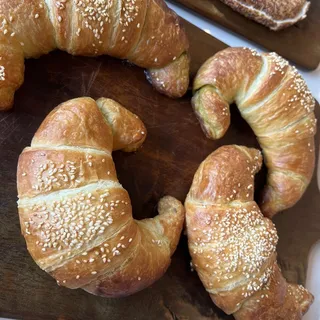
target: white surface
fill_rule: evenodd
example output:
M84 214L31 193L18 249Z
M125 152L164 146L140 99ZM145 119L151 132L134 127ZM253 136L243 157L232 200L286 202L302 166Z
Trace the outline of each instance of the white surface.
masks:
M170 1L166 1L170 7L178 13L182 17L216 38L230 46L244 46L254 48L262 53L268 51L262 47L231 31L197 14L192 11L171 3ZM306 287L315 295L315 301L309 311L304 317L303 320L320 320L320 240L312 249L309 258ZM307 83L309 88L316 99L320 102L320 64L317 69L313 71L308 71L296 66L303 76ZM318 172L319 184L320 186L320 172ZM319 194L319 202L320 200L320 192ZM319 165L320 167L320 160Z

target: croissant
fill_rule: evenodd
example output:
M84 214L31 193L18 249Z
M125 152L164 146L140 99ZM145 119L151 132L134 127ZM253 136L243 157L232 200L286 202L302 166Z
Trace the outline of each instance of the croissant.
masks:
M277 232L273 223L262 215L258 206L253 200L254 188L254 180L253 175L260 170L262 159L261 154L258 150L232 145L221 147L211 154L202 162L195 175L185 203L186 213L186 223L189 249L192 259L192 263L214 303L228 314L233 314L236 320L298 320L306 312L313 300L312 295L300 285L288 284L282 275L276 260L276 247L278 239Z
M188 41L184 30L176 14L168 8L163 0L30 0L26 1L14 0L0 0L0 110L5 110L12 106L15 91L22 85L24 76L24 58L36 58L55 49L63 50L73 55L93 56L108 55L118 58L127 59L138 66L148 69L148 78L157 90L171 97L180 97L187 91L189 80L189 70Z
M275 31L283 29L292 25L296 23L301 20L305 19L308 10L310 6L310 2L305 0L263 0L259 1L251 0L220 0L224 3L229 6L234 10L242 14L248 18L253 20L266 26Z
M204 131L209 138L218 139L224 135L230 124L230 118L229 105L235 101L243 117L251 127L257 137L264 154L264 160L268 170L267 184L262 194L261 209L264 215L271 217L276 213L292 206L301 198L312 178L315 160L314 137L316 130L316 121L314 113L315 102L304 81L295 68L275 53L259 54L254 50L246 48L228 48L218 53L205 62L201 67L194 81L194 95L192 101L192 105Z
M125 296L136 292L150 285L164 274L170 263L170 258L177 246L184 221L184 206L177 200L169 195L162 198L158 205L159 214L156 218L137 221L132 218L132 209L128 193L117 180L115 166L111 156L112 150L119 149L126 151L136 150L145 140L146 130L140 119L114 101L102 98L96 102L89 98L78 98L64 103L52 111L41 124L33 139L30 147L25 148L19 158L17 173L18 207L22 234L25 238L28 250L35 261L41 268L55 278L58 284L73 289L80 288L97 295L113 297Z

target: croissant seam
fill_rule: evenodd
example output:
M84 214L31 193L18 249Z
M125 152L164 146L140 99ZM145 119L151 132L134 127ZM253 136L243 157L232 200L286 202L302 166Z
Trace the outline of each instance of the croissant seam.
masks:
M102 189L112 189L112 188L125 190L120 183L115 181L109 180L99 180L92 183L79 187L73 188L54 191L47 194L40 194L35 196L31 198L27 197L23 197L23 198L18 200L18 208L25 206L33 205L40 201L55 201L56 197L61 195L66 197L67 196L74 196L88 189L91 189L95 191Z

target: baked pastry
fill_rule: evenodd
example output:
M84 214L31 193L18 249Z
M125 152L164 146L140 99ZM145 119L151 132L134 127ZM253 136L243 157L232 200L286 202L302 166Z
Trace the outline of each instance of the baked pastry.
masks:
M249 124L257 137L263 151L265 163L268 169L268 180L262 196L261 209L264 215L271 217L276 213L292 206L299 200L305 191L313 175L315 158L314 143L314 137L316 130L316 121L314 113L315 102L306 84L296 69L288 64L289 63L275 53L259 54L254 50L246 48L229 48L219 52L204 63L199 70L194 82L194 95L192 101L193 107L204 131L210 139L220 139L228 129L230 122L229 104L235 102L240 111L242 116Z
M275 31L283 29L292 25L296 23L301 20L305 19L308 10L310 6L310 2L305 0L263 0L259 1L253 0L220 0L224 3L229 6L234 10L238 12L246 17L264 25Z
M100 99L96 102L89 98L78 98L64 103L52 111L41 124L32 141L31 147L25 148L19 158L17 173L18 201L19 214L22 233L25 238L29 252L37 264L57 280L58 284L72 289L80 288L97 295L113 297L125 296L136 292L150 285L164 274L170 263L170 258L177 246L184 221L184 209L182 204L173 197L166 196L160 200L158 207L159 214L156 218L137 221L132 218L132 209L128 193L118 181L111 154L112 150L119 149L126 151L136 150L143 142L146 136L146 130L140 119L114 101L107 99Z
M276 261L276 247L278 239L276 228L269 218L263 217L258 206L253 200L254 188L254 180L253 175L260 170L262 159L259 150L233 145L221 147L211 154L202 162L195 175L185 203L186 213L186 221L189 249L192 259L192 263L205 287L215 304L228 314L232 314L238 320L299 320L308 309L313 300L312 295L300 285L290 284L286 282Z
M24 74L24 58L36 58L58 48L74 55L92 56L109 55L118 58L127 59L138 66L148 69L148 78L159 91L171 97L181 97L188 89L189 77L188 41L184 30L176 14L168 8L163 0L45 0L28 0L27 2L18 0L0 0L0 111L12 107L14 94L23 82Z

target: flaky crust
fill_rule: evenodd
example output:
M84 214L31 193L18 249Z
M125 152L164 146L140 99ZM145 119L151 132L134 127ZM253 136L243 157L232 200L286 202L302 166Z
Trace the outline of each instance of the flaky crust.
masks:
M260 23L266 26L275 31L283 29L290 26L303 19L306 18L306 14L310 6L310 2L303 0L264 0L260 1L250 0L220 0L229 6L234 10L255 21Z
M0 110L12 107L14 92L23 84L24 68L24 58L36 58L55 49L63 50L75 55L93 56L108 55L127 60L143 68L160 70L165 67L169 77L164 77L161 81L169 81L167 89L162 87L159 91L172 97L177 97L182 95L187 91L189 82L189 60L180 67L184 70L177 68L175 60L187 53L189 44L184 29L181 25L178 16L168 8L163 0L90 0L86 1L70 0L57 1L53 0L32 0L14 1L0 0ZM187 73L187 77L179 78L180 73ZM179 87L179 92L172 91L172 87ZM175 67L169 67L173 63Z
M254 174L259 171L262 163L262 157L258 150L234 145L221 147L211 154L202 162L195 175L185 203L186 213L186 223L189 249L192 259L192 265L197 271L202 282L215 304L228 314L233 314L236 320L251 320L292 319L299 320L309 307L313 300L312 295L301 286L286 283L276 262L276 248L278 237L274 224L268 218L264 218L253 199L254 191Z
M194 82L194 95L192 101L193 107L202 127L209 138L216 139L221 138L227 130L230 123L230 114L229 105L234 102L237 104L242 116L252 128L258 139L263 151L265 163L268 169L268 180L262 196L261 209L264 215L271 217L275 214L292 206L300 199L307 187L313 174L315 158L314 143L314 137L316 130L316 121L314 113L315 102L306 84L297 70L275 53L259 54L255 51L247 48L228 48L218 53L206 61L199 70Z
M158 209L159 214L156 218L137 221L133 219L130 198L127 192L118 181L111 154L112 150L119 149L133 151L140 147L146 136L146 130L141 120L136 116L111 99L100 98L97 102L89 98L79 98L65 102L52 111L43 122L32 140L31 147L25 148L19 158L17 171L18 203L21 230L26 241L28 250L37 264L56 279L58 284L70 288L82 288L94 294L113 297L125 296L141 290L162 276L170 264L170 258L177 246L184 220L184 209L181 203L173 197L167 196L160 200Z

